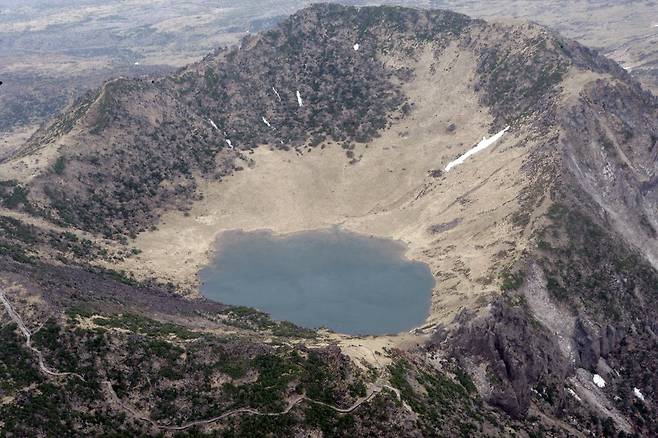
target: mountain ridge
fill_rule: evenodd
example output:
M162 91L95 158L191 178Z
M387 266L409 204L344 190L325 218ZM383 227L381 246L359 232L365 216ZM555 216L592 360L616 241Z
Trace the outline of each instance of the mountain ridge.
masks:
M204 84L206 89L211 85L216 88L217 84L213 82L220 80L212 73L211 67L216 68L217 64L223 56L238 57L238 61L243 69L248 68L249 59L245 59L248 55L240 57L240 53L246 53L239 48L222 56L219 52L214 56L216 60L212 61L208 58L193 68L192 72L188 69L182 73L180 73L168 80L158 80L150 84L147 82L137 80L127 81L120 79L110 82L102 88L103 91L95 97L96 104L95 105L98 109L91 112L92 119L87 122L89 126L88 131L99 133L104 127L107 122L105 119L112 116L112 105L110 104L113 98L107 98L107 94L112 92L113 88L120 88L123 86L128 88L127 93L132 88L136 88L134 91L138 93L140 88L147 88L151 87L156 89L149 91L142 91L150 95L142 97L145 102L151 94L156 94L160 92L168 93L170 92L161 90L161 85L179 95L161 96L157 98L169 101L168 105L174 108L173 111L177 111L176 108L184 112L175 116L178 119L190 119L186 123L190 125L187 129L199 129L202 136L206 136L203 139L195 138L195 142L205 142L205 147L196 146L194 150L204 150L205 152L202 157L195 158L185 164L185 166L199 169L201 172L206 173L209 169L204 167L200 160L204 161L212 158L213 155L220 153L221 148L225 148L227 139L233 143L239 144L240 142L247 143L239 147L253 148L257 144L270 144L279 142L289 147L299 146L302 139L302 132L295 132L295 129L307 130L310 129L314 133L311 142L316 144L328 136L335 141L341 142L346 149L349 149L352 142L357 141L363 142L373 138L376 133L386 126L386 119L394 115L389 113L399 111L402 106L400 91L395 84L385 80L377 79L377 77L382 78L384 71L378 71L376 65L372 64L368 64L369 57L352 57L349 52L354 52L355 56L359 54L359 51L352 51L352 45L349 41L345 41L342 45L343 46L341 55L329 54L331 60L342 59L343 56L347 56L347 60L354 59L360 60L367 58L362 68L362 73L351 71L346 65L341 68L334 69L327 77L331 78L333 74L338 74L338 77L331 79L337 82L333 85L329 85L328 91L336 95L337 97L342 98L341 102L342 106L338 109L330 103L328 107L324 107L327 103L321 101L319 96L320 90L314 90L308 93L309 97L318 101L307 101L307 106L317 106L313 108L313 116L309 119L308 111L302 108L291 120L290 116L294 114L295 101L292 89L301 86L299 83L297 86L290 84L284 88L288 90L286 95L288 97L284 106L285 108L282 115L283 119L278 121L276 106L272 107L272 104L277 102L272 102L273 97L272 92L274 85L267 87L262 83L260 87L252 85L251 89L246 89L242 83L238 88L237 94L234 93L232 98L228 96L222 97L218 95L211 95L212 98L210 103L203 103L205 98L203 95L204 92L214 92L203 89ZM495 125L509 125L514 116L516 109L513 108L519 107L518 102L524 99L528 95L532 98L541 96L543 92L537 92L543 87L550 88L552 84L557 82L565 67L559 63L545 71L540 70L535 72L523 71L522 73L537 79L530 85L533 87L540 87L535 89L525 89L519 84L515 84L513 77L520 74L522 71L507 71L503 68L496 68L495 61L499 57L496 53L497 48L484 48L481 61L478 67L481 71L490 71L497 72L502 70L502 73L497 73L490 78L483 79L476 87L480 87L487 90L485 96L483 97L485 105L490 106L497 113L496 118ZM73 128L73 121L77 120L81 117L81 113L85 113L85 108L92 103L94 95L82 100L84 102L75 110L71 116L60 122L55 124L51 129L44 132L44 134L37 134L28 144L30 149L40 148L36 144L37 142L42 145L51 143L61 134ZM470 27L481 25L483 22L476 20L466 21L466 17L462 15L453 13L441 12L438 19L435 16L431 22L436 22L435 26L442 32L458 32L467 22ZM355 90L344 89L340 87L341 79L340 74L346 74L340 72L343 71L352 76L351 80L357 82L361 81L360 90L362 93L364 91L371 94L364 96L359 96L359 99L355 99L351 93ZM585 49L578 45L571 43L570 46L579 48L573 51L578 55L572 58L579 63L590 62L593 67L600 68L592 59L602 64L609 69L611 64L604 62L598 61L599 58L591 58L591 54ZM117 212L112 212L116 209L111 206L105 206L101 205L105 215L113 216L117 216L118 224L119 227L127 227L131 233L135 232L137 227L143 230L145 227L135 224L126 224L125 219L121 219L120 215L125 215L125 213ZM164 120L160 120L153 115L152 120L147 120L141 123L146 123L146 126L152 125L152 132L148 135L154 136L158 134L154 131L167 130L167 124L177 123L172 121L165 122ZM235 99L238 102L230 104L245 107L247 107L243 109L238 108L234 111L229 111L230 114L234 113L231 118L224 120L223 111L217 112L217 107L212 105L222 105L226 106L228 102L233 102ZM270 40L264 43L267 47L277 43L271 40L277 36L272 36L276 32L287 32L290 34L293 30L292 21L288 20L285 29L266 32L264 35ZM290 49L275 48L279 52L284 51L284 59L281 62L273 61L274 65L282 66L291 65L296 65L290 53L286 53L285 51ZM400 20L418 20L420 16L427 20L431 13L418 10L414 10L413 13L407 12L410 17L397 18ZM532 68L532 65L537 65L541 69L543 65L547 65L548 63L543 64L539 63L532 64L529 66L523 64L522 55L514 55L519 58L503 65L515 65L515 68ZM179 188L183 194L188 195L194 191L194 184L188 181L180 183L179 181L169 181L175 184L179 184ZM224 138L220 138L219 144L213 139L207 138L212 135L212 123L219 123ZM376 87L381 87L388 88L393 95L385 98L384 102L378 102L373 105L367 105L369 99L373 99L376 95L379 99L384 94L382 89ZM329 5L322 6L315 8L326 12L327 16L322 18L332 20L331 14L338 13L334 11L343 11L343 9ZM371 18L369 13L365 13L360 15L366 18L359 19L360 14L356 14L356 20L362 23L357 22L356 27L369 25L368 20L375 20L379 19L376 15ZM262 37L251 38L249 37L244 41L245 46L250 45L249 40L253 41L256 46L251 50L257 50L259 44L263 46ZM134 144L140 142L148 142L148 139L140 138L136 138L123 140L119 134L115 141L126 141L130 144ZM254 99L254 87L259 88L258 93L259 96L257 102L242 102L240 96L249 96L249 99ZM59 193L44 194L48 197L53 197L52 201L56 204L61 204L62 196L61 192ZM144 215L148 216L148 213L140 210L138 206L133 206L129 211L135 216L140 216ZM80 199L76 203L89 207L89 210L93 210L94 204L98 204L93 200L89 206L89 200ZM131 191L132 182L128 181L118 181L119 184L124 186L128 185L128 187L119 187L117 189ZM231 81L230 75L235 74L228 71L219 70L223 78L222 81ZM278 131L265 128L271 128L261 123L263 118L268 119L268 123L274 123L275 127L279 126ZM191 74L196 76L189 80L193 82L200 82L198 85L185 86L185 78ZM187 96L182 96L183 106L177 100L181 97L180 94L186 94L191 92L194 96L195 101L191 102ZM77 218L75 221L76 225L80 226L86 221L90 221L90 219ZM553 41L553 44L559 44L564 52L567 53L567 47L565 43ZM432 37L433 33L439 31L432 28L427 30L428 34L422 38ZM357 119L361 125L356 132L351 124ZM317 82L313 85L313 79L307 79L305 86L309 87L308 82L311 82L310 87L317 87ZM517 89L522 90L525 95L520 97L513 94ZM185 148L189 148L189 144L178 147L178 153L184 152ZM334 126L337 120L345 117L343 125ZM532 43L541 44L541 36L537 43L531 39L526 41L530 46ZM316 76L322 77L320 72L305 72L304 74L310 75L312 73ZM161 142L159 147L163 147L162 143L168 141L163 139L156 139L156 142ZM539 103L530 101L525 103L530 107ZM402 9L390 8L389 11L395 11L399 14ZM311 44L323 46L327 43L319 42L314 42ZM500 99L499 96L506 96L510 101L509 103L505 102L505 98ZM191 111L183 108L184 106L197 108ZM324 121L317 119L317 114L322 114ZM252 73L242 72L248 77L254 77ZM143 118L143 115L134 114L133 118ZM65 191L68 193L76 193L68 187ZM369 50L367 43L360 52L363 53L363 50ZM219 119L209 124L211 117ZM370 8L363 8L362 11L377 10ZM357 78L357 76L361 76L365 74L374 75L370 77L366 76ZM129 169L123 169L125 173L134 172ZM623 74L620 68L614 74ZM181 82L172 87L171 81L176 82ZM94 120L92 114L98 111L98 114ZM506 120L501 120L501 114L505 114ZM363 113L356 119L353 117L358 113ZM385 74L398 74L401 72L389 72ZM196 87L198 91L192 91L190 87ZM383 33L390 32L390 29L384 29ZM355 35L349 39L355 40L358 39ZM70 216L70 212L63 212L64 215ZM40 139L39 135L46 135L47 137ZM250 67L258 69L263 67L258 65L255 67ZM221 89L231 90L231 87L225 87ZM300 14L299 19L303 21L304 17ZM157 123L165 126L156 126L152 124ZM232 139L225 138L228 136L237 137ZM185 169L180 169L185 173L190 173ZM165 168L172 165L164 163ZM553 52L548 56L556 57ZM290 75L294 76L299 74L294 72ZM154 190L152 184L148 190ZM346 102L351 102L346 109ZM321 127L322 122L328 126ZM354 108L350 108L349 105L356 105ZM134 127L133 130L139 130L139 127ZM367 82L370 86L362 86ZM272 113L269 117L265 117L268 113ZM242 120L250 120L246 124ZM277 82L274 77L271 82ZM144 202L143 196L139 201ZM59 211L60 221L62 212ZM411 24L407 22L404 24L408 26ZM409 28L406 28L405 32L409 32ZM287 39L293 38L289 34ZM257 53L254 54L258 56L264 56ZM410 107L403 107L408 111ZM105 193L102 197L109 197ZM165 195L169 199L172 195ZM93 185L93 182L89 182L88 185ZM307 11L312 11L315 9L311 8ZM300 117L300 112L302 119L294 119ZM189 139L183 139L182 141L189 141ZM245 47L247 52L249 52L248 47ZM585 57L585 62L580 59ZM162 106L162 101L157 105ZM413 23L415 27L419 23ZM404 68L400 71L404 74ZM304 52L303 46L300 51ZM87 227L94 225L86 224ZM316 56L309 53L309 56ZM222 101L227 98L229 101ZM308 39L308 34L304 36ZM387 113L386 117L381 117ZM212 99L216 100L213 104ZM164 118L166 115L160 115ZM182 140L173 140L177 142ZM146 221L152 221L152 218ZM546 38L546 34L542 37ZM376 50L373 46L372 50ZM306 65L310 65L309 61ZM383 85L375 85L380 83ZM300 122L302 126L298 126ZM96 141L95 137L92 141ZM308 137L304 140L308 141ZM369 109L365 110L366 106ZM331 124L331 129L328 128ZM285 131L281 132L282 128ZM175 136L175 133L170 134ZM98 160L98 157L93 158ZM59 209L55 208L56 212ZM393 111L396 107L398 109ZM387 50L385 47L383 50ZM519 85L517 88L515 85ZM352 111L348 113L344 112ZM46 132L50 132L48 135ZM17 154L20 156L20 152ZM97 228L95 231L99 231ZM393 24L398 25L398 23Z

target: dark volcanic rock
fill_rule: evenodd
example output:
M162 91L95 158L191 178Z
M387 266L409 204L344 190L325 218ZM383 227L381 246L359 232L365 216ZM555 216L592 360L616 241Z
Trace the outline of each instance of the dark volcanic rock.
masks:
M488 400L493 404L499 406L512 416L517 417L525 415L530 404L530 389L540 381L545 383L560 386L572 369L560 351L553 337L527 313L526 309L510 306L501 299L494 303L490 314L476 318L464 325L451 337L450 342L453 353L456 357L471 357L475 360L483 361L488 365L493 385L493 392Z

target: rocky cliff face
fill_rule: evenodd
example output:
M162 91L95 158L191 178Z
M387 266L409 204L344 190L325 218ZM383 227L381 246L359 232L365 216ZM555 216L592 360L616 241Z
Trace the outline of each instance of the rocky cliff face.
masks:
M658 108L655 96L639 88L636 84L615 80L598 80L585 88L576 99L569 100L564 111L561 125L565 127L562 141L564 146L564 162L572 183L578 185L606 215L606 221L627 240L639 249L654 267L658 266L658 247L655 243L658 220L656 216L656 193L658 129L655 122Z
M597 62L597 67L580 74L592 77L585 85L574 90L570 78L561 84L561 94L552 110L557 117L551 122L560 132L551 147L557 148L557 165L552 164L540 149L529 163L550 173L544 193L551 198L551 205L545 210L535 204L543 214L543 220L532 219L534 246L523 257L517 283L505 293L507 298L496 302L488 315L465 323L452 340L459 356L465 353L485 361L487 369L503 384L493 385L488 398L513 415L540 407L562 415L571 415L591 430L606 435L633 433L647 436L655 433L656 418L647 407L645 393L652 393L656 386L654 353L657 339L655 333L658 290L655 256L658 245L655 232L656 194L653 185L657 170L656 98L632 82L627 81L615 66L605 68L605 62ZM595 409L603 418L594 422L583 421L583 408Z
M49 313L70 312L50 325L71 333L61 350L44 338L43 346L64 368L79 356L92 393L101 398L100 384L107 379L120 388L117 396L130 401L155 420L169 424L199 419L189 406L199 401L182 386L191 385L211 404L204 417L232 407L284 408L302 394L332 405L347 406L363 397L364 388L383 390L376 403L343 417L314 404L266 427L273 433L321 431L325 434L460 435L540 434L571 435L656 434L658 267L658 102L613 62L544 28L526 24L493 24L445 11L317 5L300 12L270 31L245 38L239 47L220 50L169 77L110 81L37 133L14 158L0 164L9 177L0 184L3 212L0 258L6 285L38 294L48 312L34 316L35 325ZM364 366L359 358L343 356L318 334L272 321L257 312L188 301L171 294L178 284L164 285L167 256L134 258L154 238L162 214L198 239L212 241L215 234L196 233L198 225L268 227L283 232L331 223L410 242L410 255L429 263L438 282L430 318L415 346L399 339ZM225 362L214 362L187 341L197 336L172 326L115 316L123 307L206 333L231 333L225 338L197 342L228 344L218 350ZM484 136L509 127L500 143L453 170L442 170ZM106 269L118 265L136 267L147 262L163 269L150 281ZM95 344L129 345L132 336L141 345L119 356L104 348L101 363L91 364ZM238 420L211 430L249 434L265 424ZM83 412L104 407L67 392L66 405ZM149 421L128 431L158 431L158 424ZM16 416L33 405L21 399L19 408L6 411ZM174 241L187 253L197 249L186 239ZM112 417L109 428L127 428L120 416ZM195 378L176 375L175 367L187 367ZM16 355L2 360L28 360L16 343ZM249 349L230 336L235 332L250 342ZM134 236L132 254L120 242ZM130 379L120 378L120 369L133 369ZM76 349L81 335L88 349ZM134 368L142 357L149 367ZM85 416L67 420L81 425ZM225 400L211 390L220 387ZM290 346L291 339L308 346Z

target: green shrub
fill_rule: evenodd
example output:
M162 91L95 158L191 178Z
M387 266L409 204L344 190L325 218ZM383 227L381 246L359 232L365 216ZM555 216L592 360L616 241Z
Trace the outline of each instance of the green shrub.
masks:
M64 157L60 156L61 157L58 157L53 166L53 170L57 175L61 175L64 173L66 165L66 161Z
M523 283L524 279L524 274L521 272L512 273L507 271L505 271L500 274L501 281L501 290L507 291L516 290L520 288Z

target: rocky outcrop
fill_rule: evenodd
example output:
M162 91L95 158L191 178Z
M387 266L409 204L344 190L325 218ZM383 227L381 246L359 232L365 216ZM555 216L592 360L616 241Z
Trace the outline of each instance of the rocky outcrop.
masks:
M476 318L462 325L450 339L452 354L457 357L470 357L478 363L484 362L488 368L487 375L494 389L487 401L501 408L514 417L520 417L526 414L531 402L531 389L541 381L546 385L560 385L573 370L549 332L529 315L525 307L511 305L501 298L492 305L490 313L485 316Z
M578 366L589 370L595 370L600 358L607 358L612 354L618 352L621 344L625 337L625 329L617 329L611 325L605 325L601 330L597 330L589 323L580 316L576 321L576 325L573 337L577 347L578 357Z

